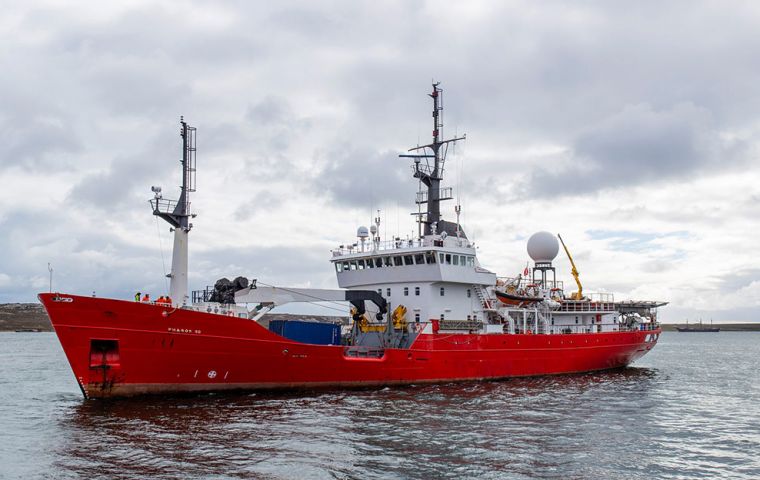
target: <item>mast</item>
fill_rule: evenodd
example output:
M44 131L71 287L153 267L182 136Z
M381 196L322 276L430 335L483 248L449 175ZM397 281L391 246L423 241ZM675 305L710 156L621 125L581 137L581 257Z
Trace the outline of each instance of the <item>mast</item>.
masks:
M440 184L443 178L444 167L449 144L465 139L466 135L441 141L443 125L443 114L442 89L439 88L440 82L432 83L433 91L429 95L433 101L433 107L432 116L433 120L432 143L411 148L407 152L422 152L420 153L398 155L403 158L414 158L413 172L413 176L426 185L427 191L418 192L416 201L418 205L427 204L427 211L415 213L419 222L424 224L424 236L441 233L440 224L441 218L440 201L453 199L451 187L441 189Z
M182 180L180 197L178 201L163 199L160 187L151 187L155 197L150 202L153 209L153 214L163 219L173 227L169 230L174 232L171 272L166 276L170 278L170 298L175 306L187 305L188 297L188 234L194 225L188 221L197 215L190 213L190 193L196 192L196 128L189 126L181 116L180 122L181 126L180 135L182 139L182 157L180 161L182 168Z

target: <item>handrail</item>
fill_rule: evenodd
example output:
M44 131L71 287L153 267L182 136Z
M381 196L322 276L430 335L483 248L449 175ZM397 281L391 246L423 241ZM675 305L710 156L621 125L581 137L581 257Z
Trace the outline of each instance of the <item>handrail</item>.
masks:
M331 250L334 257L352 254L365 254L370 255L393 250L401 250L419 248L424 248L443 247L443 239L428 238L418 239L405 239L398 238L391 240L374 242L367 240L363 246L359 243L347 245L341 245L337 248ZM451 246L457 248L473 248L472 244L465 238L461 238L459 245Z

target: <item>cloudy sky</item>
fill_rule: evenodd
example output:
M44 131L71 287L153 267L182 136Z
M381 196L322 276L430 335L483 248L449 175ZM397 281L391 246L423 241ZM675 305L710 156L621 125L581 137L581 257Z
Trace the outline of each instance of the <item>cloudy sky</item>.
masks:
M445 134L468 133L447 163L447 181L459 191L465 229L478 245L481 264L503 275L515 275L526 265L525 239L538 229L561 233L574 253L586 290L614 292L617 299L658 299L672 303L661 311L662 320L760 321L760 160L760 6L755 2L338 2L121 2L70 2L4 2L0 31L0 301L31 301L48 287L47 262L53 263L55 290L129 298L137 290L164 293L172 246L167 224L155 220L148 206L151 185L164 185L165 197L177 197L180 114L198 129L198 190L192 201L197 216L191 236L191 288L200 288L222 276L244 275L277 285L335 287L329 249L353 239L357 226L369 223L374 208L382 210L382 235L412 235L413 196L417 186L407 163L396 154L430 137L430 80L441 81L445 97ZM571 284L568 261L562 256L555 262L562 278ZM453 202L443 205L444 218L453 219Z

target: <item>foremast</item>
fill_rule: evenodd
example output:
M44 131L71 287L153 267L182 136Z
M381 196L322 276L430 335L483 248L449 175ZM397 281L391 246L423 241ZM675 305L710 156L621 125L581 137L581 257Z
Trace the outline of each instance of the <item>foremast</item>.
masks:
M180 120L181 128L180 133L182 140L182 158L180 162L182 166L182 180L180 197L178 201L162 199L161 187L152 187L155 196L150 202L153 209L153 214L161 218L170 224L174 233L171 272L166 276L170 278L170 296L172 303L176 306L186 305L189 299L188 294L188 235L193 226L189 219L197 216L190 211L190 193L196 192L196 163L195 159L196 147L196 128L188 125L182 116Z
M419 205L426 204L427 211L417 213L419 223L424 225L424 236L440 234L442 230L440 226L441 219L440 206L440 201L452 199L451 188L441 188L440 184L443 179L444 166L449 145L466 138L466 135L445 140L441 140L443 130L443 114L442 89L439 88L440 82L432 83L433 90L429 95L433 101L433 109L432 116L433 120L432 143L411 148L407 152L422 152L411 154L401 154L401 158L414 158L414 177L419 179L427 188L427 192L418 192L416 203Z

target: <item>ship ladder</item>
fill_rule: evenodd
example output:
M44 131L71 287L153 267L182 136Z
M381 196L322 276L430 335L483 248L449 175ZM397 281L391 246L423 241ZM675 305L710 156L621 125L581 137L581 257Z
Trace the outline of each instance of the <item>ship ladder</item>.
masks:
M473 285L473 288L484 312L489 320L494 320L495 314L495 310L492 306L492 302L491 299L486 297L486 293L484 288L480 285Z

